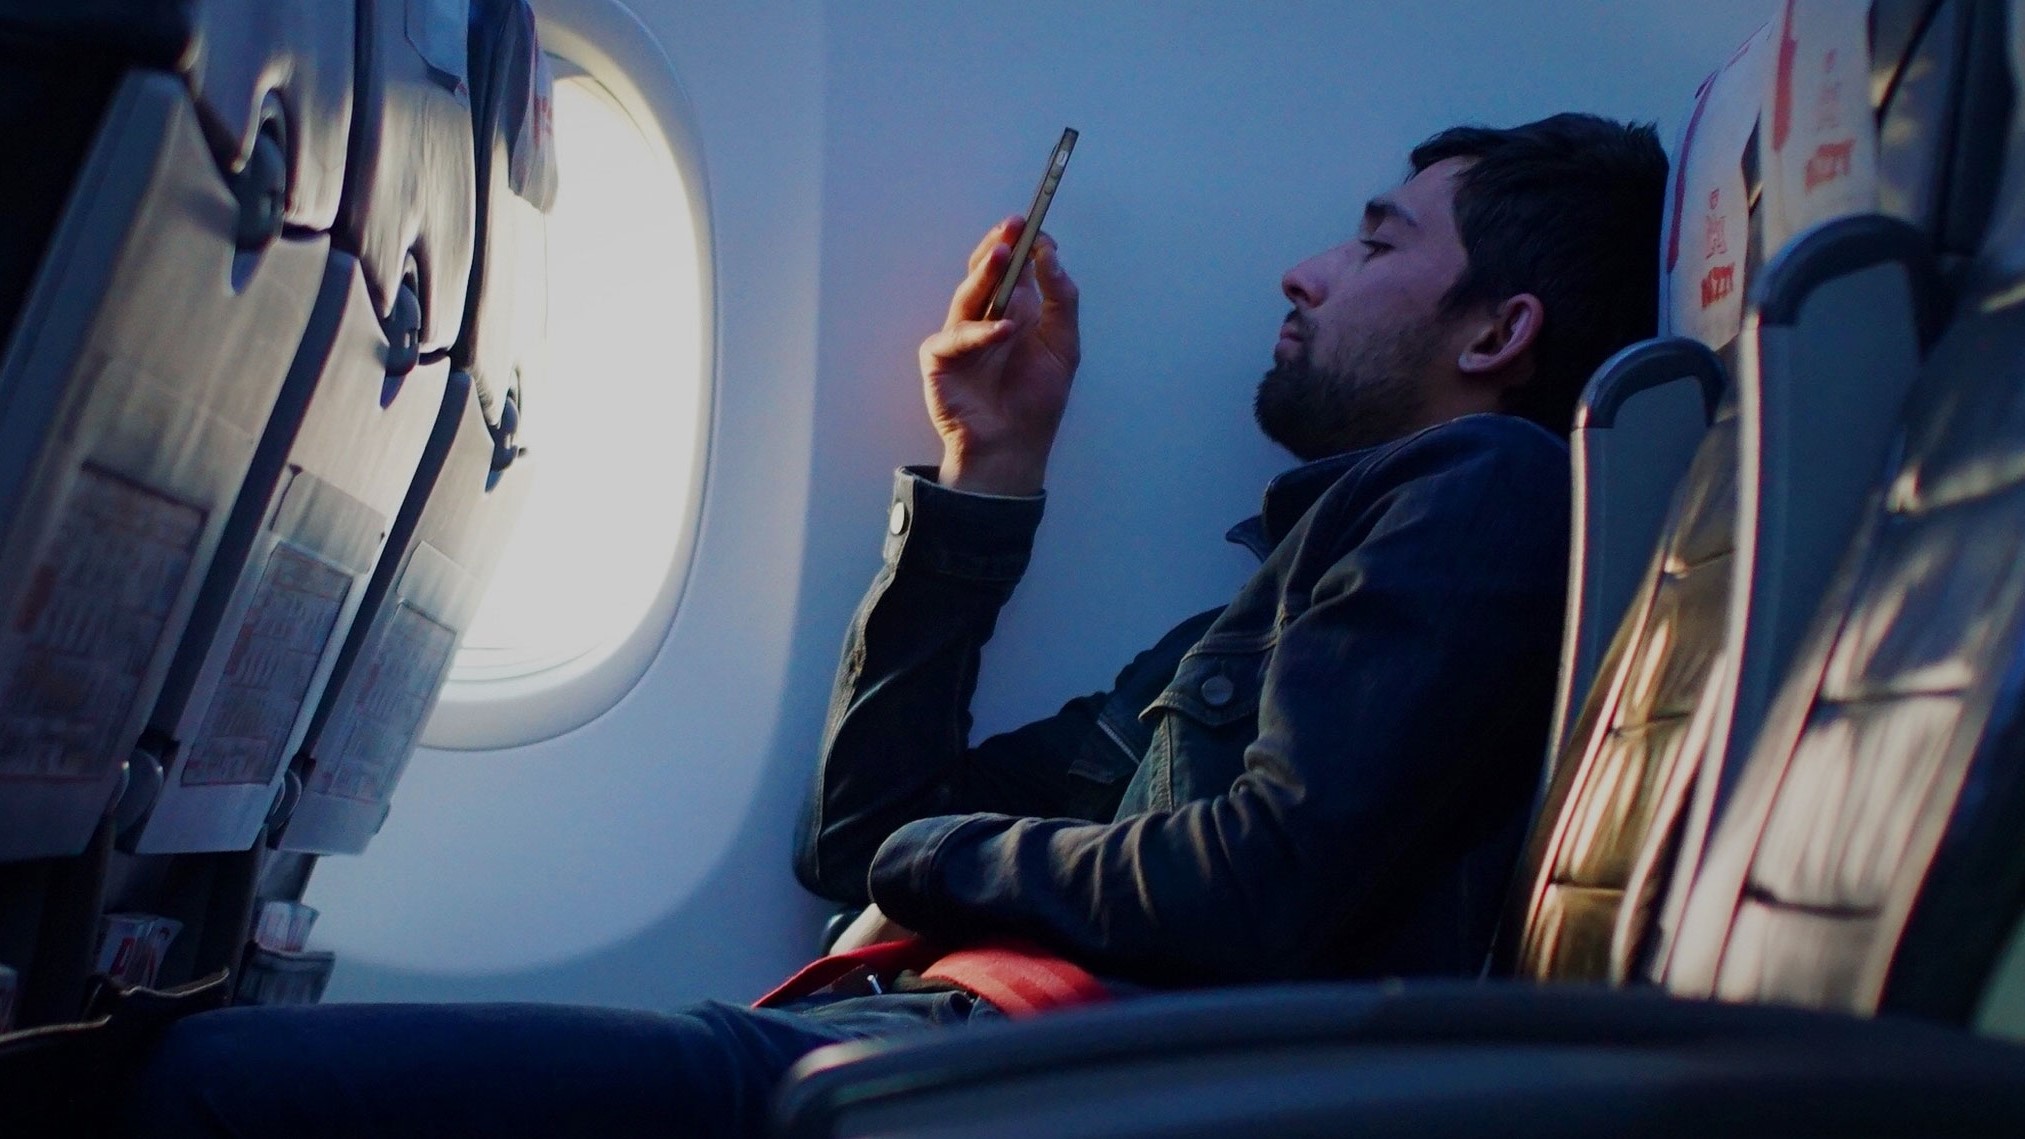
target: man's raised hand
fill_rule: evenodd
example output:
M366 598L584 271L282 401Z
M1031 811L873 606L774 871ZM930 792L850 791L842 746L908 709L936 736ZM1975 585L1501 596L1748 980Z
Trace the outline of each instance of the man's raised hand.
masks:
M969 271L953 295L944 326L922 343L919 356L929 414L945 445L938 481L957 490L1004 495L1030 495L1042 489L1046 465L1080 357L1077 287L1061 267L1053 238L1040 234L1001 321L981 319L1024 220L1014 216L992 228L971 255Z

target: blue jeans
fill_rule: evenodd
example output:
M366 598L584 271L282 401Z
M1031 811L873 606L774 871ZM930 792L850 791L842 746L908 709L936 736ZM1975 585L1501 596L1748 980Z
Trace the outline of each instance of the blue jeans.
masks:
M806 1003L789 1010L756 1010L711 1001L674 1014L549 1005L347 1005L227 1009L190 1017L173 1026L136 1075L125 1112L131 1134L154 1136L384 1137L461 1135L513 1136L755 1135L764 1133L770 1094L799 1057L825 1044L1001 1018L998 1009L965 993L895 993Z

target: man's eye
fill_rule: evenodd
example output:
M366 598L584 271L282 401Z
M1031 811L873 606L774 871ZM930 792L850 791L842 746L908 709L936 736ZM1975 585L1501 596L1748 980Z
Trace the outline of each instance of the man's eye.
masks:
M1388 251L1393 248L1390 244L1371 238L1360 238L1359 243L1366 249L1365 261L1381 252Z

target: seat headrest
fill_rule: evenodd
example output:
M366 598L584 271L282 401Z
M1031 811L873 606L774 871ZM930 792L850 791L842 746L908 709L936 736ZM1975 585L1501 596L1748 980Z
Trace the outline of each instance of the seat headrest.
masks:
M1757 125L1770 65L1772 31L1769 25L1756 31L1721 67L1702 82L1676 148L1663 228L1662 271L1662 332L1694 338L1718 350L1734 339L1741 327L1747 252L1750 236L1750 189L1746 178L1747 153Z
M1741 331L1749 273L1802 231L1835 217L1875 211L1877 199L1877 140L1873 108L1868 5L1847 0L1783 0L1772 21L1757 31L1702 85L1676 151L1673 187L1668 197L1662 284L1664 332L1697 339L1720 351Z
M1787 0L1772 29L1776 42L1775 62L1761 118L1760 161L1764 187L1761 207L1764 249L1768 257L1804 230L1829 219L1877 210L1877 140L1872 105L1868 5L1844 0Z

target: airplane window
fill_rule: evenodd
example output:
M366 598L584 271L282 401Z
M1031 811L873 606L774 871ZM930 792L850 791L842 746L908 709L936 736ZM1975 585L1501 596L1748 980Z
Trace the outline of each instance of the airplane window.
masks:
M535 473L524 511L463 645L424 745L473 748L512 746L560 734L602 713L636 682L652 652L623 652L628 643L657 645L665 634L698 506L705 413L705 272L692 193L668 137L651 113L635 115L639 92L627 83L607 85L567 60L554 55L553 129L560 178L546 237L549 337L546 376L523 395L523 441ZM613 656L631 656L633 665L582 692L584 678L609 671Z

